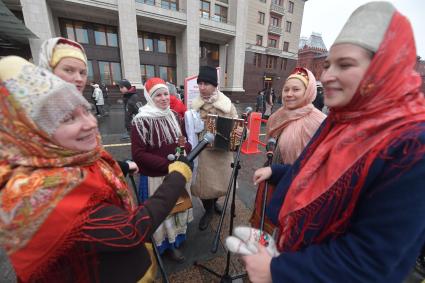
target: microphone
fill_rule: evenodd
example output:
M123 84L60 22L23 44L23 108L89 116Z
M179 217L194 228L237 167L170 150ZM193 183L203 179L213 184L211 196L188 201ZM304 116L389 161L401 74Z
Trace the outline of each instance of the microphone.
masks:
M245 108L245 110L242 115L242 118L245 119L248 117L253 110L253 108L248 106L248 107Z
M276 144L276 139L274 138L269 138L267 143L266 148L267 153L266 153L268 160L269 158L270 162L273 156Z
M198 144L186 157L190 162L194 160L200 153L208 144L212 144L214 141L214 136L212 133L208 132L204 135L203 139L198 143Z

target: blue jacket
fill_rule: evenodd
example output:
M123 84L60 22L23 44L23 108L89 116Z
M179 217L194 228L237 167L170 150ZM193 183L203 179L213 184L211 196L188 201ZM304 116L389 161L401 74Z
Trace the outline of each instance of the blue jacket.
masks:
M297 252L283 253L278 257L272 259L271 268L273 282L309 283L307 282L346 283L356 282L367 283L399 283L403 281L413 266L425 239L425 153L416 151L404 152L405 144L413 141L408 139L390 148L387 155L393 158L375 160L370 169L355 210L345 233L335 239L328 239L317 245L310 245ZM272 173L271 182L278 185L273 196L267 212L272 221L277 222L279 211L293 176L298 170L300 159L292 166L284 165L272 165ZM425 123L421 123L421 133L415 134L414 140L425 146ZM414 156L419 160L401 174L398 164L411 161Z

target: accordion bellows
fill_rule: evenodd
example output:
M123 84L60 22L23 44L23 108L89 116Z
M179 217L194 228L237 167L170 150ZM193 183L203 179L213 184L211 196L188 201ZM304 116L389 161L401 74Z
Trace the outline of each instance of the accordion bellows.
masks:
M211 147L228 151L236 151L238 147L239 143L239 139L237 138L236 129L244 126L244 120L237 118L229 118L216 115L212 114L208 114L206 122L206 131L211 133L215 135L214 143Z

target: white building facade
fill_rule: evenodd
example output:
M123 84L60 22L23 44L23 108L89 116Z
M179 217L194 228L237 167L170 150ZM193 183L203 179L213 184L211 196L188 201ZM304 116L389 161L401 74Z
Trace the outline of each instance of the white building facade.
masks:
M184 84L185 77L197 75L200 65L210 65L220 68L220 88L224 91L235 93L244 93L243 82L248 5L249 0L26 0L16 1L6 0L5 4L14 13L21 16L25 24L39 39L29 39L32 59L37 62L41 44L44 40L52 37L63 36L80 42L86 50L89 63L89 82L94 82L112 85L124 77L141 89L145 80L153 76L158 76L179 86Z

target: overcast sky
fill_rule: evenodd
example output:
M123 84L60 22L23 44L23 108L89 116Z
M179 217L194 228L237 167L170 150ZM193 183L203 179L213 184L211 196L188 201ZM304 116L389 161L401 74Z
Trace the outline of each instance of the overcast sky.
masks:
M328 49L335 39L350 15L356 8L365 3L370 2L370 0L309 0L305 3L301 36L309 37L312 32L320 33ZM409 18L413 27L417 51L418 55L425 59L425 0L389 0L400 12Z

